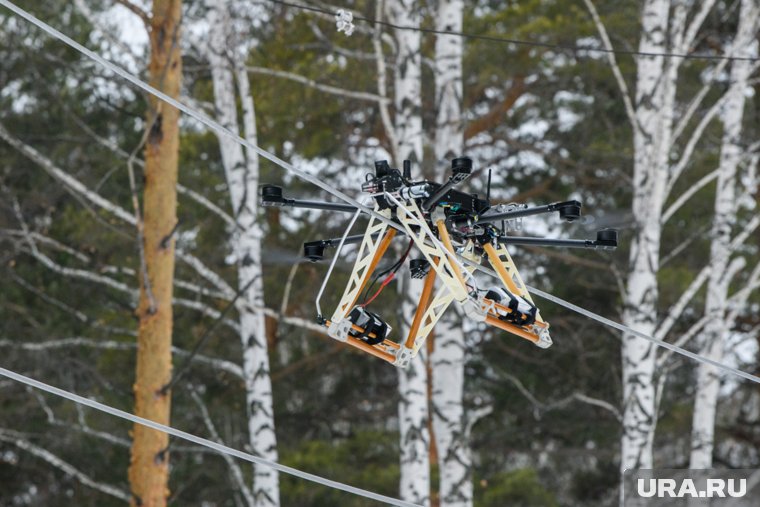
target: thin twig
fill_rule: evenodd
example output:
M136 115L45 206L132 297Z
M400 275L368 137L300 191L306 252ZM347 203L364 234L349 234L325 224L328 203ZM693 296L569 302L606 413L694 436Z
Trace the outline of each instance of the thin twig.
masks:
M183 366L173 376L169 382L158 391L159 395L164 395L177 383L190 367L193 357L198 353L206 342L211 336L217 326L231 309L234 308L237 301L250 287L257 278L253 278L241 289L238 292L214 321L207 329L191 350L190 355Z

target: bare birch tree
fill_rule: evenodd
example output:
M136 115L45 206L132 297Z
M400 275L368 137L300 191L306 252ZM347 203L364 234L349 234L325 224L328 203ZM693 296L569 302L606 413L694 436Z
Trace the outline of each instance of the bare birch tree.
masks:
M711 234L710 262L711 269L707 285L705 312L707 323L700 339L701 354L720 363L723 357L724 348L733 324L728 317L732 309L729 303L729 288L732 278L745 263L741 256L731 260L732 231L736 228L738 207L737 190L738 169L743 156L741 138L745 104L745 91L753 62L746 60L736 60L731 63L730 80L731 84L720 114L723 128L714 211ZM690 468L703 469L712 467L715 421L720 382L719 372L713 367L701 364L697 368L697 384L692 423ZM736 56L749 57L757 54L757 42L752 43L757 34L760 8L756 0L742 0L741 4L739 25L735 42Z
M400 496L404 500L423 505L430 505L430 489L428 383L426 354L423 349L412 361L407 368L398 370L400 399L399 407L400 457ZM394 29L393 34L396 47L396 56L393 86L395 115L389 139L396 140L392 150L397 158L396 163L400 165L403 160L411 160L413 170L419 171L423 156L423 135L421 111L421 36L419 31ZM420 26L421 16L419 4L412 0L388 0L385 5L388 21L397 25ZM416 310L422 286L420 280L412 280L400 286L403 301L402 314L407 331Z
M722 96L700 116L696 114L704 104L716 76L720 75L728 60L723 60L714 65L704 86L682 108L676 98L683 58L661 56L666 53L686 54L690 51L705 20L715 4L714 0L696 3L677 0L647 0L641 8L642 24L638 52L649 54L637 56L636 88L633 100L614 54L608 52L607 57L622 95L626 113L633 132L634 156L632 209L635 229L631 242L628 274L623 293L623 323L631 328L659 339L664 339L707 279L709 266L705 267L673 305L666 310L664 318L658 321L659 291L657 281L661 252L661 238L663 227L684 204L713 179L708 175L669 203L674 185L690 165L695 150L707 127L715 118L727 96ZM658 391L655 380L658 360L655 344L624 333L622 348L623 378L623 431L620 469L653 468L653 442L657 419ZM606 49L612 49L610 39L591 0L585 0ZM732 54L741 43L736 37L726 52ZM679 138L688 132L688 139Z
M249 438L250 447L256 455L272 461L278 461L268 351L266 339L261 251L262 228L258 221L258 203L259 162L257 153L244 149L227 136L219 135L218 139L234 218L237 224L230 241L238 267L238 290L247 289L240 299L238 307L240 323L240 334L243 350L243 370L245 378ZM255 112L247 72L244 67L245 50L241 50L240 38L230 21L230 8L226 0L207 0L210 39L207 53L212 73L215 106L218 122L233 132L238 132L253 144L257 143ZM268 467L254 464L253 495L256 507L279 506L278 472ZM236 84L242 106L242 133L238 119Z
M465 411L463 405L466 353L465 338L461 323L457 318L455 308L450 308L437 329L430 359L432 391L431 404L433 431L437 451L439 472L439 502L441 507L465 507L473 504L472 461ZM434 63L435 75L435 99L437 118L435 127L434 148L437 169L444 171L448 169L447 160L464 155L464 133L462 113L463 82L462 77L463 38L457 36L438 34L436 39ZM463 0L439 0L436 15L436 30L449 32L462 30L464 4Z

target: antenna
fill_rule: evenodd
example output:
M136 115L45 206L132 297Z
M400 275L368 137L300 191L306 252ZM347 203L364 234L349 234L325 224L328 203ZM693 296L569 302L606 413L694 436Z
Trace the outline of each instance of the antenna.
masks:
M486 199L489 203L490 205L490 197L491 183L492 169L489 168L488 174L487 187Z

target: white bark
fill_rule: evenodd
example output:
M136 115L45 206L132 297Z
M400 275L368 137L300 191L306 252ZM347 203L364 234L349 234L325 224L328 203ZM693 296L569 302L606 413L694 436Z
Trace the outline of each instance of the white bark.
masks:
M238 263L238 287L243 288L253 280L251 287L241 298L239 309L248 419L249 440L253 454L272 461L278 461L276 442L269 361L265 331L265 315L263 311L263 287L261 257L261 228L257 221L257 199L259 171L257 154L243 151L241 146L225 136L219 136L220 149L234 217L239 227L232 233L231 244ZM217 119L224 126L234 132L240 132L236 99L236 78L243 107L243 133L247 140L256 145L256 132L255 115L246 72L233 64L241 56L227 49L237 47L227 5L223 0L207 0L210 34L208 57L211 66ZM253 493L255 505L259 507L279 505L278 473L267 466L254 465Z
M426 356L424 348L406 369L399 369L399 390L401 399L399 405L400 455L400 499L426 506L430 504L430 489L428 383ZM412 171L419 173L423 156L423 137L421 111L421 35L419 31L393 29L393 34L397 48L393 100L395 111L393 130L395 140L394 153L398 158L395 162L399 167L404 159L412 161ZM410 0L388 0L385 5L389 23L419 27L421 18L418 1ZM415 280L408 284L401 284L403 301L402 314L406 325L402 331L404 336L412 319L421 290L421 281Z
M464 334L461 322L453 317L455 309L450 307L449 314L442 319L436 327L433 352L431 356L432 392L432 412L433 430L438 456L439 478L439 498L441 507L467 507L473 505L472 454L469 441L468 418L463 405L466 354Z
M720 363L723 356L723 348L733 323L727 322L728 306L728 290L731 277L730 248L732 229L737 219L737 201L736 197L737 173L743 150L740 144L745 103L744 90L749 77L751 62L736 60L732 64L730 80L732 85L728 92L721 114L723 132L713 221L711 235L710 264L712 268L708 283L705 307L706 326L702 337L701 354ZM700 363L697 370L697 387L692 425L690 468L711 468L714 443L714 428L720 381L717 369ZM757 32L760 7L755 0L742 0L739 25L736 40L737 56L752 56L752 40Z
M400 442L400 499L426 507L430 505L430 464L429 460L430 438L429 426L427 353L424 345L406 369L398 368L400 401L398 407ZM405 276L405 283L401 284L401 295L404 299L402 310L404 322L404 332L408 331L417 305L422 286L421 281Z
M663 57L639 57L638 62L636 96L636 127L634 135L633 213L637 228L630 250L628 279L625 287L623 321L625 325L651 336L655 330L658 293L656 274L658 269L661 231L660 221L668 172L668 157L672 129L674 82L675 72ZM653 344L632 335L624 335L622 347L623 379L623 424L621 470L652 467L652 443L655 421L655 386L653 379L656 353ZM644 5L642 13L642 29L639 51L654 53L666 52L670 4L667 0L648 0Z
M402 160L411 159L413 170L419 170L423 152L423 136L421 112L421 36L419 31L399 29L393 29L397 47L395 75L394 80L394 97L395 115L394 128L397 139L397 156L401 159L394 161L400 166ZM386 9L389 22L398 25L416 27L420 26L421 16L419 2L412 0L387 0Z
M436 39L434 64L435 72L435 104L437 115L434 150L437 164L445 163L446 160L463 155L464 143L464 135L462 113L462 99L463 91L462 72L463 38L452 35L437 35ZM436 29L442 31L452 31L461 32L463 24L463 16L464 4L463 0L439 0L436 16Z
M433 341L433 351L430 358L432 390L431 403L433 430L438 456L439 480L439 503L441 507L468 507L473 505L472 460L466 416L463 404L466 354L465 336L460 319L456 318L455 309L451 307L437 327ZM463 92L462 69L463 41L461 37L449 35L438 35L436 39L434 66L435 70L435 104L437 112L434 146L436 166L442 170L439 176L447 169L452 158L462 156L464 149L464 135L462 113L462 96ZM439 0L436 15L436 30L458 32L462 31L464 0Z

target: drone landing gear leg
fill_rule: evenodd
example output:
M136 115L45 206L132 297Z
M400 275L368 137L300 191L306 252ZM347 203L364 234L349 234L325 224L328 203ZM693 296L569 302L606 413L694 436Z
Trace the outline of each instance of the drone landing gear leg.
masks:
M445 311L455 299L454 293L447 284L443 284L436 292L431 301L437 269L431 269L427 275L418 306L406 341L403 347L398 351L395 364L400 367L406 367L411 359L416 356L422 346ZM446 249L453 255L454 251L443 221L437 223L440 236ZM465 279L458 264L452 263L453 277L466 292ZM442 257L435 257L431 255L433 259L432 267L437 268ZM465 255L473 250L471 241L465 249ZM471 272L474 268L466 268ZM469 303L469 295L465 302Z
M535 305L509 253L504 245L499 243L496 248L490 243L485 243L483 247L488 257L490 263L494 268L503 284L515 295L519 296ZM538 311L536 311L535 323L527 326L519 326L499 319L497 313L489 308L486 323L514 334L530 341L542 348L547 348L553 344L548 331L549 324L545 322ZM498 306L492 303L485 306Z
M354 307L361 293L375 268L387 250L395 235L395 229L389 229L387 224L372 217L365 232L348 284L338 305L330 320L325 321L328 331L328 335L337 340L346 343L391 363L395 362L395 350L401 346L386 339L373 345L348 334L352 332L363 334L365 330L351 322L348 316ZM390 218L390 210L380 210L376 205L375 212ZM373 339L379 338L373 333L369 333L366 338Z

